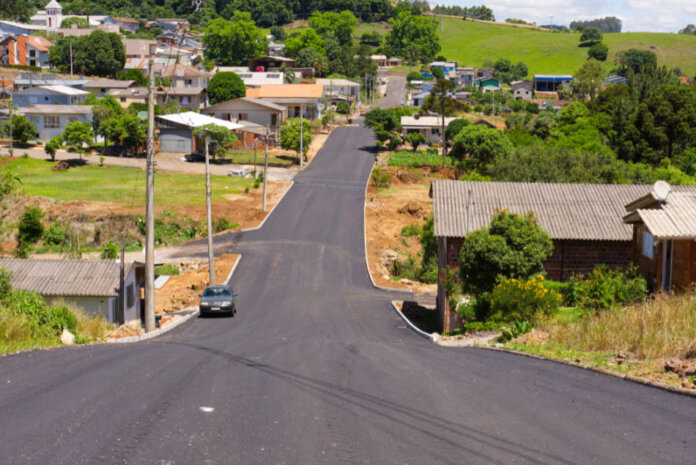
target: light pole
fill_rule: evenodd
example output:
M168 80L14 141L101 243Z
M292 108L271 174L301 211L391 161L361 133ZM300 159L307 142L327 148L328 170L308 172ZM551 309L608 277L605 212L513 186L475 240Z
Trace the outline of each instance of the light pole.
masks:
M154 274L154 238L155 234L154 221L154 92L154 61L150 58L149 63L148 120L147 131L146 190L146 216L145 275L145 324L146 332L150 332L155 329Z
M303 165L304 152L303 147L304 149L303 132L303 106L301 103L300 108L300 167L304 166Z
M205 166L206 188L206 210L208 235L207 233L208 249L209 273L209 285L215 285L214 255L213 244L211 204L211 190L210 179L209 156L209 138L207 134L204 135L205 141Z
M267 190L268 168L268 146L269 132L269 128L270 127L266 126L265 137L264 146L265 144L265 157L264 168L263 191L263 211L265 212L267 208Z

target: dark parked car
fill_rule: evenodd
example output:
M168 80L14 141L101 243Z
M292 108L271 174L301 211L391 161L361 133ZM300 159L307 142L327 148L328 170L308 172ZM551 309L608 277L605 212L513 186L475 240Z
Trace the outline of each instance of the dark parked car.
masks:
M236 295L229 286L223 285L207 286L201 297L200 305L199 307L201 316L204 316L212 314L228 314L232 316L236 313L236 304L235 299Z
M189 162L204 162L205 160L205 155L199 152L195 152L185 155L185 160Z
M103 153L107 156L119 156L123 155L123 150L121 146L116 145L112 145L105 148Z

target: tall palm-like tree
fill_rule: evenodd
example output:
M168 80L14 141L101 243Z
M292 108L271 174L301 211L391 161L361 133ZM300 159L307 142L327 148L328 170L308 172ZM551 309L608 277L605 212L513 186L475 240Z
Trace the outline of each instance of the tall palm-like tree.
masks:
M456 110L458 105L454 95L455 86L452 82L446 79L439 79L422 105L419 114L423 114L434 113L440 116L441 120L441 133L443 144L443 153L442 166L444 169L446 165L447 147L447 141L445 133L446 129L445 118L452 115Z

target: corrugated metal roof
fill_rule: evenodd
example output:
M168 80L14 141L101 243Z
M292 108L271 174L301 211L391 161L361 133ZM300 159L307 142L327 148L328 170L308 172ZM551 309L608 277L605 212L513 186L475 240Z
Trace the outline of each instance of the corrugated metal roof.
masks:
M243 128L239 124L228 121L189 111L182 113L157 116L157 119L162 120L192 128L192 129L210 124L213 124L225 127L230 130L235 130Z
M118 292L120 274L118 262L111 260L82 260L42 259L0 259L0 266L12 273L12 285L16 288L32 291L44 296L100 296L104 297L117 296ZM126 276L130 271L132 264L126 264Z
M434 212L434 232L437 237L465 237L468 232L487 227L496 209L506 209L513 213L524 214L532 210L537 216L540 224L546 229L553 239L625 241L630 241L632 237L632 226L624 223L625 205L649 193L653 187L648 185L618 185L482 182L435 180L431 188ZM696 194L696 186L673 186L675 190ZM467 222L467 202L470 193L470 214Z
M422 116L418 117L414 116L401 116L400 121L402 127L413 128L429 128L433 127L436 128L442 126L442 118L438 116ZM445 117L445 124L446 126L452 121L458 118L454 117Z
M696 239L696 194L672 193L665 201L660 203L658 209L639 209L637 212L647 228L654 237L658 239Z
M21 114L38 115L55 115L59 114L74 115L86 115L92 112L92 105L61 105L39 104L31 107L24 107L17 110L17 112Z
M133 80L116 80L107 79L103 80L91 80L84 84L84 88L105 88L120 89L129 88L135 85L137 83Z

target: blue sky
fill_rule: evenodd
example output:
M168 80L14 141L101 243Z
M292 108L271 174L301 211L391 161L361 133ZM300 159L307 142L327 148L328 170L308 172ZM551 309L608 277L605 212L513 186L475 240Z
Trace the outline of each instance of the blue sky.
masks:
M503 21L507 18L518 18L542 24L549 24L553 14L553 23L567 25L573 20L582 20L614 15L623 21L622 31L667 32L676 32L690 23L696 23L696 0L542 0L490 0L476 1L440 0L435 3L461 6L465 7L483 4L492 9L497 21Z

